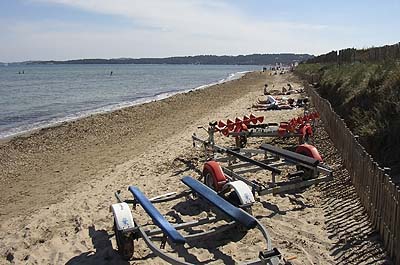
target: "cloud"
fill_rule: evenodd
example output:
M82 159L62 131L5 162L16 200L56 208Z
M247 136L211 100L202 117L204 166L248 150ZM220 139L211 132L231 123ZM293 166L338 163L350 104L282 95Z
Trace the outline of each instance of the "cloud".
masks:
M202 1L196 0L149 0L145 1L131 0L115 0L111 1L107 0L34 0L37 1L64 5L102 14L122 16L130 18L142 24L156 28L167 28L173 31L187 34L196 31L212 33L216 35L227 34L234 34L238 32L245 33L251 29L262 30L276 28L283 30L302 30L309 31L326 29L327 25L316 25L281 22L261 22L246 16L226 2L215 0Z
M331 29L326 25L316 25L304 23L294 23L282 21L267 21L254 18L245 14L226 1L216 0L201 1L197 0L149 0L143 1L129 0L28 0L33 3L60 5L106 16L122 17L131 21L134 26L121 28L110 26L103 28L90 25L85 25L72 21L22 21L6 30L12 34L13 43L5 41L0 54L13 54L18 47L20 57L27 59L61 59L97 57L159 57L181 55L206 54L237 54L260 53L289 52L319 52L332 44L324 40L320 42L321 46L310 45L310 40L317 34ZM12 44L18 41L18 45Z

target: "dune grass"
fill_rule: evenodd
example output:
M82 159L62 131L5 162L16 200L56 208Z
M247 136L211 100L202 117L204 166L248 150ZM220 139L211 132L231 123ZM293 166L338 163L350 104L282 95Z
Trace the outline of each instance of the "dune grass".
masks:
M382 166L387 166L392 168L392 173L400 175L400 62L390 61L380 63L357 63L340 65L334 64L329 65L319 64L302 64L297 67L296 71L303 74L317 76L319 81L317 85L317 89L320 95L330 101L332 106L339 115L344 118L348 126L353 132L361 137L361 142Z

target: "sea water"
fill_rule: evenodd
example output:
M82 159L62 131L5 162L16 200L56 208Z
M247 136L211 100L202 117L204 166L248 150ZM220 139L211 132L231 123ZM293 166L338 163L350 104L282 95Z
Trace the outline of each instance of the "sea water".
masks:
M261 66L201 65L10 65L8 66L0 66L0 139L35 129L51 126L66 121L76 119L96 113L100 113L164 98L175 94L205 87L211 84L219 83L238 78L248 71L260 70Z

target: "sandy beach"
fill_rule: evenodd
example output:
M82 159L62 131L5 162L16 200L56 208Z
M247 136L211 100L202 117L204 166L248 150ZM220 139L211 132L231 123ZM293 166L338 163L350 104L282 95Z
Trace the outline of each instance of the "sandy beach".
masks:
M113 222L109 207L115 202L114 191L121 190L124 198L129 198L127 186L136 185L149 197L186 189L180 180L182 176L191 175L198 178L202 168L202 159L199 152L192 148L191 134L195 133L205 137L205 132L196 128L214 120L241 117L252 112L258 115L263 115L268 122L286 121L303 113L302 109L271 111L256 111L251 107L262 95L264 83L280 88L290 82L295 89L304 86L293 74L271 75L267 72L252 72L239 79L188 93L176 95L166 99L103 114L99 114L51 128L44 129L0 143L0 264L129 264L118 256L112 229ZM318 126L313 142L334 172L334 180L288 194L276 196L268 195L262 197L253 207L253 213L268 229L274 246L280 249L285 257L294 257L291 264L383 264L387 261L376 234L371 230L366 216L357 198L346 170L342 168L340 155L333 146L322 125ZM189 261L194 263L231 264L257 257L262 243L258 235L252 231L238 241L229 242L226 237L214 242L204 242L190 248ZM135 244L135 257L130 264L164 264L163 260L153 255L141 240ZM268 139L260 139L251 143L272 142L283 147L295 144L295 140L287 141ZM156 206L165 215L175 206L176 201ZM233 144L233 139L217 135L216 143ZM196 217L194 212L189 212L187 217Z

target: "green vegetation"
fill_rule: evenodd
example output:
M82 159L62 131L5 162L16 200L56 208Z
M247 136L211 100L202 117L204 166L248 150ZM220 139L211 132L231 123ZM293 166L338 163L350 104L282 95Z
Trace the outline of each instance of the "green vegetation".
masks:
M344 64L340 65L336 64L301 64L295 69L300 73L310 76L314 76L318 83L316 87L320 95L330 101L332 106L335 110L345 121L354 134L359 135L362 143L368 151L383 166L391 167L393 175L400 175L400 66L399 62L391 61L385 61L378 63L362 63Z

